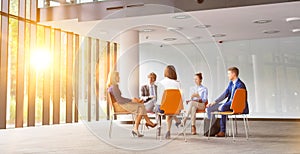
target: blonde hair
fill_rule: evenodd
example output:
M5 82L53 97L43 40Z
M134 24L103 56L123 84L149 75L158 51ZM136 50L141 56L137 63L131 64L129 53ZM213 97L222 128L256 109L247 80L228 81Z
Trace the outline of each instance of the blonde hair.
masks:
M119 82L116 80L117 76L119 76L119 72L115 71L111 71L108 76L107 83L107 87L109 87L113 85L115 85Z

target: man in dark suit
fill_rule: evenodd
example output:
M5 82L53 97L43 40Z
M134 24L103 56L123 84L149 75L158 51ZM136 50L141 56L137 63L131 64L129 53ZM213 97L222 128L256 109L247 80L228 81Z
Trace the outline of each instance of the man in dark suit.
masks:
M141 97L143 101L144 99L144 104L147 112L153 112L155 104L157 99L156 100L157 92L157 85L155 85L156 78L156 74L152 72L148 75L149 83L141 87Z
M246 89L246 87L244 83L238 78L239 73L239 69L236 67L230 67L228 70L228 77L230 81L228 86L224 93L215 100L215 102L210 103L207 105L208 109L207 107L208 119L213 118L215 117L211 117L210 113L218 110L223 112L224 111L228 111L232 110L230 108L232 101L234 93L235 93L236 89ZM226 116L224 115L222 115L222 117L220 121L220 132L215 136L218 137L225 137L226 129ZM247 114L249 113L248 106L247 97L246 99L246 106L243 112L243 113ZM227 100L224 104L222 103L221 102L226 99L227 97Z

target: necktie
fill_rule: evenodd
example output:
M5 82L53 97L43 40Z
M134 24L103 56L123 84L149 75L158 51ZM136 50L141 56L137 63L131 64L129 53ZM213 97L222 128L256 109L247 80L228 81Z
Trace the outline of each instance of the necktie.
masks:
M152 84L151 86L150 95L153 96L154 96L154 89Z

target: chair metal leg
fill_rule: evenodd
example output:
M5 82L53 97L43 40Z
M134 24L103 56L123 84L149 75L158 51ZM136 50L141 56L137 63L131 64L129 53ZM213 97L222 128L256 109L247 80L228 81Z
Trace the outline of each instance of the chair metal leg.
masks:
M160 126L157 112L155 112L155 119L158 124L158 128L156 130L156 139L157 141L158 131L158 130Z
M183 125L183 129L184 141L187 142L186 135L186 128L184 123Z
M226 129L226 132L225 132L225 138L227 138L228 136L232 136L232 129ZM228 128L227 126L228 126L228 123L229 123L229 125L231 125L231 120L229 119L229 116L226 115L226 122L225 125L226 125L226 128ZM227 122L228 120L229 122ZM231 127L231 126L230 127Z
M203 135L205 133L204 130L204 125L206 117L205 116L205 112L204 114L202 122L203 120ZM201 123L200 121L199 127L198 131L199 129L199 136L201 136Z
M235 134L237 135L238 134L237 123L237 119L235 114L235 120L234 118L235 122Z
M249 123L247 115L245 115L246 121L247 126L248 136L250 136L250 132Z
M140 125L141 129L141 133L143 134L144 128L145 126L144 121L146 124L144 117L141 121Z
M162 118L160 114L159 116L157 113L156 118L158 122L158 128L156 130L156 139L157 141L158 133L159 131L160 133L160 137L161 135L161 131L162 133L161 128L161 122ZM161 141L161 138L160 139Z
M186 135L186 130L185 123L183 123L183 129L184 141L187 142ZM182 117L183 117L183 116L182 115Z
M112 128L113 118L113 114L110 119L110 123L109 134L109 138L111 138Z
M235 137L234 128L234 124L233 120L235 119L231 118L231 125L232 131L233 139L235 142Z
M212 119L213 112L212 114L211 112L210 124L208 130L209 128L208 135L208 140L209 140L211 128L212 122L213 117Z
M162 135L163 137L162 132L163 132L162 127L162 123L161 125L162 121L162 115L159 116L160 120L160 130L161 128L160 133L161 133L160 136L160 143L162 140Z
M248 134L247 128L246 124L247 126L245 118L243 115L244 126L245 128L246 138L248 141Z

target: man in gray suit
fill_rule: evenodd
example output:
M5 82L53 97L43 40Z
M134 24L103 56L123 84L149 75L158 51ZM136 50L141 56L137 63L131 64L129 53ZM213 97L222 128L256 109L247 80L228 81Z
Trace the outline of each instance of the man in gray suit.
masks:
M152 72L148 75L149 83L141 87L141 99L144 100L144 104L147 112L154 112L154 108L157 98L156 99L157 93L157 85L155 85L156 78L156 74Z

